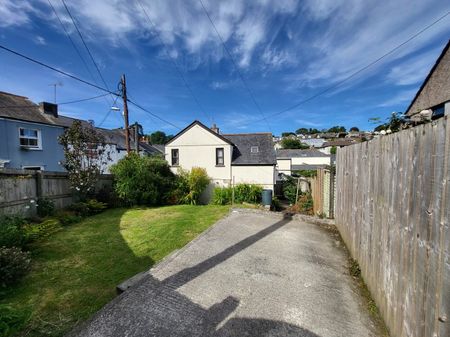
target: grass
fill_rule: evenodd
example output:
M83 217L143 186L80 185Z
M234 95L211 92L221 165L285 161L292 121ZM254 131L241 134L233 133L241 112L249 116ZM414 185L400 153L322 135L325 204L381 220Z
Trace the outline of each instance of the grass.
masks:
M31 250L33 255L32 271L21 283L0 293L0 304L4 318L0 319L0 336L2 320L10 319L14 324L18 336L60 336L66 333L76 324L90 317L115 296L116 285L139 272L146 270L173 251L182 247L228 212L229 206L197 206L182 205L154 208L112 209L98 215L87 218L81 222L62 229L44 240L34 243Z

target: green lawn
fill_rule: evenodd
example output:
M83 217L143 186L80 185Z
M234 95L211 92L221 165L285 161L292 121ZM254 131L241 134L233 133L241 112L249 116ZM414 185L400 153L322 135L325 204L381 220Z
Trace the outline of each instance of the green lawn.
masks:
M182 247L226 214L229 210L229 206L195 206L181 205L155 208L112 209L60 230L47 239L36 243L32 246L33 260L32 271L20 284L7 290L2 296L0 304L10 306L18 316L27 317L26 322L19 332L18 336L60 336L67 332L77 323L87 319L115 296L115 286L121 282L139 272L146 270L171 252Z

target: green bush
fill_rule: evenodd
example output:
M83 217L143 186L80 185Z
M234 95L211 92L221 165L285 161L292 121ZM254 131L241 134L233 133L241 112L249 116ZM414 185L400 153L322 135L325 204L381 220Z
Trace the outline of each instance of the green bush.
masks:
M107 205L94 199L90 199L85 202L78 202L73 204L69 206L69 209L75 212L75 215L82 216L88 216L97 214L103 211L107 208Z
M0 336L3 337L11 336L15 333L20 330L20 329L26 322L29 317L29 313L22 310L13 309L9 306L5 305L0 305Z
M26 236L24 232L23 227L25 225L26 221L22 218L18 216L0 216L0 247L12 247L14 246L19 247L23 247L26 242Z
M237 203L241 203L245 202L249 203L258 204L261 202L263 188L261 186L252 184L239 184L235 186L235 202Z
M28 224L24 226L24 231L28 241L35 241L40 238L49 236L59 230L61 226L60 222L56 219L49 219L37 224Z
M95 194L95 199L106 204L109 207L119 207L120 205L120 200L114 190L113 186L105 185Z
M131 153L111 167L111 171L115 177L115 190L118 196L128 205L156 205L165 203L170 196L175 184L175 176L171 171L166 161L159 157L155 157L140 156L135 153Z
M252 184L239 184L234 187L234 203L246 203L259 204L261 201L263 188L261 186ZM212 203L218 205L224 205L232 203L233 187L217 187L214 189L214 193Z
M16 247L0 247L0 286L4 287L11 284L15 283L29 271L31 260L28 252L23 252L20 248Z
M47 198L39 198L37 202L37 213L40 217L44 217L49 216L54 214L55 210L55 206L53 202L53 201Z
M207 174L206 169L198 167L194 167L189 171L179 169L177 179L177 184L176 193L178 196L179 203L195 205L199 203L199 200L202 193L210 183L210 179Z
M278 198L277 197L273 197L272 201L272 205L271 206L272 210L277 211L283 210L282 209L281 204Z
M232 200L232 188L230 187L216 187L215 189L214 187L214 192L212 200L212 204L219 205L226 205L231 204Z
M288 200L290 204L295 204L296 202L297 182L297 180L291 177L287 176L286 178L287 179L283 181L283 191L284 197Z

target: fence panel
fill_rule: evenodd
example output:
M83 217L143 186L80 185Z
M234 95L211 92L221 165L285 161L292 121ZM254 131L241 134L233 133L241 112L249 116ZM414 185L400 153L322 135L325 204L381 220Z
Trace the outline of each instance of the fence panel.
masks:
M437 121L362 143L339 149L337 154L336 177L336 207L335 212L336 224L353 257L358 260L364 278L383 316L392 336L449 336L450 298L449 212L450 168L450 129L447 116Z
M39 197L45 197L51 199L54 203L57 209L64 208L74 202L74 200L67 173L42 171L43 172L9 169L0 170L0 214L22 214L26 216L36 215L36 202ZM111 187L113 179L111 175L101 175L96 186L97 191L106 185Z

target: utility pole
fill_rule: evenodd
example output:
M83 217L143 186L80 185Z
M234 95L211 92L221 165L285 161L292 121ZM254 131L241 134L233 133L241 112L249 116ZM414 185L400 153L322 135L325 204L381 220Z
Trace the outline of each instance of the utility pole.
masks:
M128 107L127 102L126 83L125 74L123 74L121 78L121 84L122 94L124 109L125 132L125 138L126 148L128 155L130 152L129 129L129 122Z
M139 126L138 122L135 122L134 127L134 138L136 153L139 154Z

